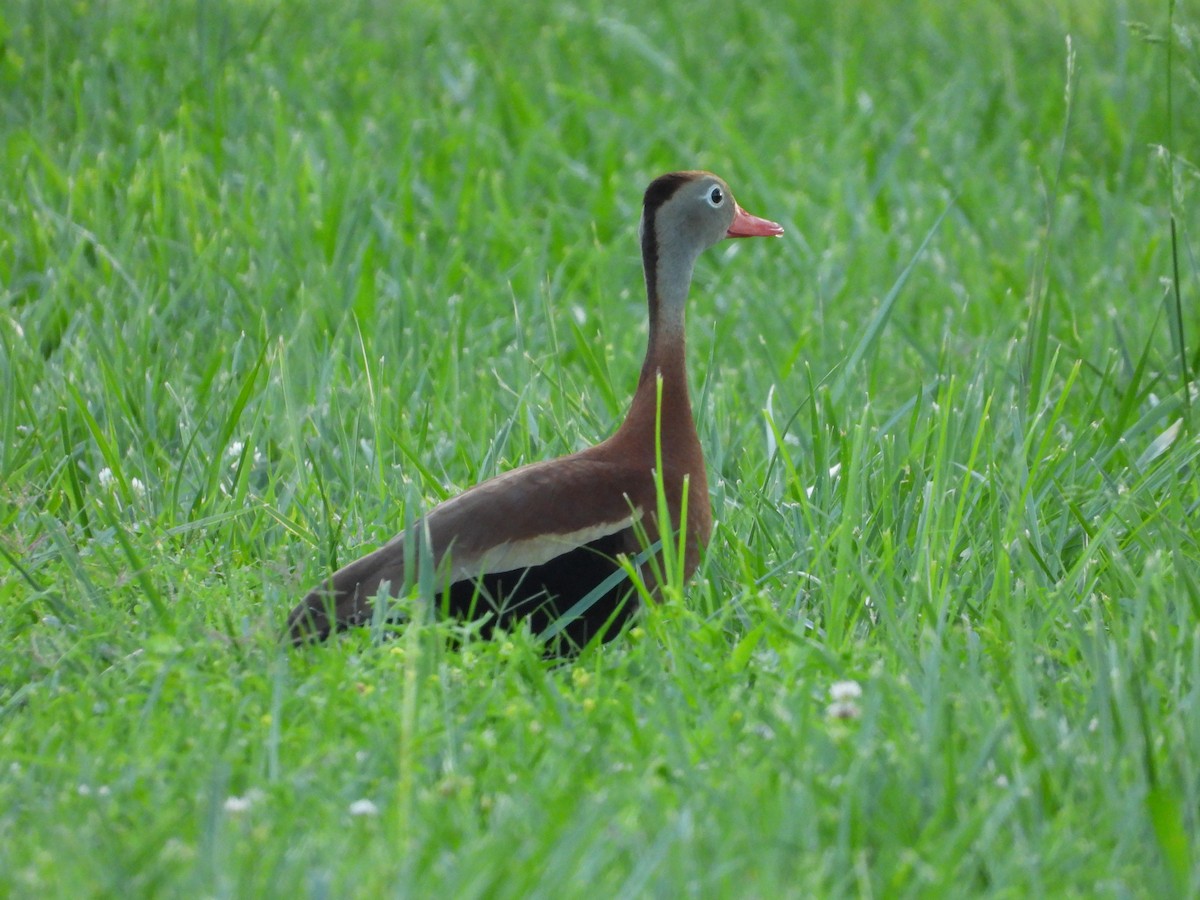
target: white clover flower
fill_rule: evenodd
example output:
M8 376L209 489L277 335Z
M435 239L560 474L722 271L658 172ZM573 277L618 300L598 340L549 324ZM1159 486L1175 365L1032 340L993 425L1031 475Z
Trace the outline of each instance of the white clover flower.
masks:
M352 802L349 807L349 813L353 816L374 816L378 814L378 807L371 800L363 798Z
M861 715L861 711L857 704L849 701L838 701L828 705L826 709L826 713L830 718L841 719L857 719Z
M860 717L861 711L856 701L862 697L862 687L857 681L849 680L835 682L830 686L829 693L832 702L826 707L826 713L830 718L841 719L856 719Z
M240 796L232 795L226 798L223 807L226 812L233 813L241 813L248 810L262 799L264 795L260 789L256 788L251 788L244 795Z
M841 701L850 701L858 699L862 696L862 690L861 686L857 681L849 680L835 682L831 685L829 693L832 700L836 702Z

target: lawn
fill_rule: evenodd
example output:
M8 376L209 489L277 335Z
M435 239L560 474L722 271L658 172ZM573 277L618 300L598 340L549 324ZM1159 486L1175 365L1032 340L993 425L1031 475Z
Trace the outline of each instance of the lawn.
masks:
M1161 2L796 2L349 2L9 0L0 21L0 896L820 897L824 896L1179 897L1200 893L1200 391L1200 20L1194 4ZM717 528L700 570L613 642L564 661L547 660L527 629L480 641L470 627L421 615L391 640L372 628L297 650L278 641L287 610L331 568L381 543L423 509L494 474L597 442L622 420L648 333L635 224L644 185L665 170L701 167L725 176L745 208L785 225L784 239L725 243L701 259L690 299L688 360Z

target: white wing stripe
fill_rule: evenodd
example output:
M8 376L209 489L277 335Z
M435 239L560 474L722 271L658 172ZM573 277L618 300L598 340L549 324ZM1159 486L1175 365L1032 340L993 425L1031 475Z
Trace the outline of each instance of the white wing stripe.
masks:
M642 512L638 507L631 515L617 521L593 525L571 532L556 534L545 534L525 540L505 542L494 546L476 556L462 559L454 559L453 546L450 550L451 564L450 579L452 583L489 574L526 568L541 565L558 556L598 539L618 532L630 527L641 518Z

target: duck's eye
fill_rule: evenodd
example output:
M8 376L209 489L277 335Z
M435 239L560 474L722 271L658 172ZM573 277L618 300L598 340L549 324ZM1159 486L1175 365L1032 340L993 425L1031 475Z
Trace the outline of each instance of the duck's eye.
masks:
M707 199L711 206L715 208L720 206L723 202L724 198L724 194L719 186L714 185L710 190L707 196Z

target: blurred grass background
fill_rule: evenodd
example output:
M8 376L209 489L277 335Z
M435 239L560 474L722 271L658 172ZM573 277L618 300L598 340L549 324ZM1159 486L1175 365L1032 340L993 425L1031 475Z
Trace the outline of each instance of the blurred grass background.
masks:
M1196 889L1198 568L1195 401L1198 29L1191 6L1141 2L635 4L143 2L47 4L17 0L0 12L0 373L0 885L13 894L783 894L1180 895ZM529 635L449 649L450 624L420 623L382 647L365 634L294 654L274 642L286 610L326 569L391 535L413 512L497 472L596 442L622 417L645 344L645 311L635 233L641 190L659 172L693 166L723 174L747 209L785 224L785 240L721 247L701 261L690 306L690 362L719 528L701 576L624 640L560 669L543 664ZM852 679L864 691L847 720L828 712L830 685Z

